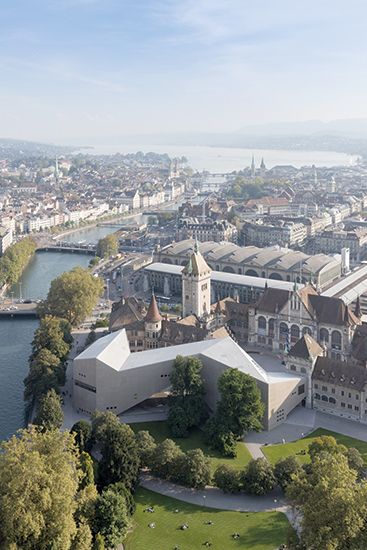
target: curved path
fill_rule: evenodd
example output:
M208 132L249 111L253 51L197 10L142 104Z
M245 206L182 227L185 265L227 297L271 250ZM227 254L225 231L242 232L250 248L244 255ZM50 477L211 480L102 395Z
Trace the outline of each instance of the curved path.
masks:
M214 487L207 487L203 490L197 490L177 485L168 481L159 479L147 474L142 474L140 480L140 485L145 488L163 495L169 497L196 505L223 510L250 512L264 512L277 511L285 514L293 527L298 528L298 523L294 514L291 508L286 502L280 491L275 491L268 495L259 497L242 494L227 494Z

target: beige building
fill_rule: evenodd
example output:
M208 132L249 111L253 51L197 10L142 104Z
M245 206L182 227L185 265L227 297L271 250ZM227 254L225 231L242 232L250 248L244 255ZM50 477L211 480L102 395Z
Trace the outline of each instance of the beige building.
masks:
M73 406L79 412L91 414L96 410L110 410L120 414L162 392L169 392L169 378L175 358L179 355L197 357L203 364L202 374L205 388L205 399L210 409L215 410L219 395L217 387L218 377L229 368L236 368L252 377L260 389L265 408L263 423L266 429L272 429L283 422L287 416L305 397L305 379L301 376L281 370L276 372L268 372L262 367L229 337L219 340L215 339L199 342L144 351L131 354L125 329L100 338L73 360Z

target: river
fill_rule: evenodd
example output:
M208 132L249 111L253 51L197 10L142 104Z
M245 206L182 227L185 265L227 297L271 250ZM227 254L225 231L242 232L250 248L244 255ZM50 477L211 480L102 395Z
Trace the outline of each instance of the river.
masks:
M0 440L7 438L24 424L23 380L28 373L28 359L31 349L31 343L34 331L38 325L38 321L33 319L5 319L0 321ZM51 281L61 273L79 265L86 268L90 260L90 256L86 255L51 252L36 253L25 270L19 282L9 289L9 296L12 292L15 299L19 298L20 290L23 298L41 299L46 296ZM117 228L96 227L84 229L69 235L69 238L76 241L85 240L89 242L94 242L109 233L114 232Z

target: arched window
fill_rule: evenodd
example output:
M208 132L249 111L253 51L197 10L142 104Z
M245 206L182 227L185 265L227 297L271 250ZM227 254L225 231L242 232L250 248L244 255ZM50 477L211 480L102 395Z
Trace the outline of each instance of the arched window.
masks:
M320 400L320 394L316 393L315 393L314 397L315 399Z
M255 270L251 269L250 269L245 272L245 275L254 277L258 277L258 274Z
M281 275L279 273L275 272L274 272L269 275L269 277L270 279L275 280L283 280Z
M282 322L281 322L279 326L280 334L288 334L289 330L288 325L286 323Z
M291 327L291 340L292 342L296 342L299 339L300 335L300 330L298 326L298 325L293 324Z
M327 402L328 401L328 397L326 395L322 395L321 400Z
M234 269L230 266L225 266L223 270L223 272L231 273L235 273Z
M290 370L295 371L297 370L295 365L293 364L290 365Z
M336 402L335 398L331 397L330 396L329 401L330 403L335 404Z
M307 334L311 336L312 336L312 332L310 328L308 327L303 327L302 332L303 335Z
M275 319L271 318L270 318L268 322L269 330L269 336L274 336L275 326Z
M339 331L335 330L333 330L331 336L331 344L333 348L337 349L341 349L341 334Z
M266 325L267 325L265 317L261 316L258 319L258 328L261 330L266 330Z
M328 343L329 341L329 331L327 329L323 328L321 328L320 331L320 341L323 342Z

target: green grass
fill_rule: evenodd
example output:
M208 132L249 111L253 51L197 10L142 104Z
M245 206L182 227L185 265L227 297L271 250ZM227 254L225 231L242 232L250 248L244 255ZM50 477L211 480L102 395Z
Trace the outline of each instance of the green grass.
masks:
M173 550L176 544L182 550L204 550L204 541L211 541L211 550L273 550L286 541L289 524L285 515L279 512L262 512L256 513L223 511L206 508L182 502L175 499L158 494L145 489L139 488L135 495L137 508L134 518L134 531L129 535L125 544L126 550ZM154 506L155 513L150 513L143 511L149 506ZM232 533L239 533L241 537L235 541L232 537ZM185 523L190 527L186 530L181 530L180 526ZM157 526L153 529L147 526L153 522ZM209 520L213 521L212 525L204 524Z
M296 441L289 443L265 446L262 447L262 451L269 461L273 465L279 460L286 457L295 455L301 464L309 461L309 456L307 452L308 447L316 437L324 435L333 436L339 444L342 444L348 447L355 447L361 454L367 466L367 442L362 441L357 439L334 432L326 430L320 428L312 432L305 437ZM306 451L306 454L298 454L302 451Z
M243 469L250 460L251 459L251 455L244 443L240 442L237 443L237 456L234 458L226 458L209 448L204 441L204 435L202 431L196 428L191 430L189 438L171 438L167 422L163 421L156 422L136 423L130 425L135 432L142 430L148 430L158 443L168 438L173 439L180 447L184 451L186 451L197 448L201 448L204 453L210 457L212 465L212 472L220 464L225 464L230 465L237 469Z

